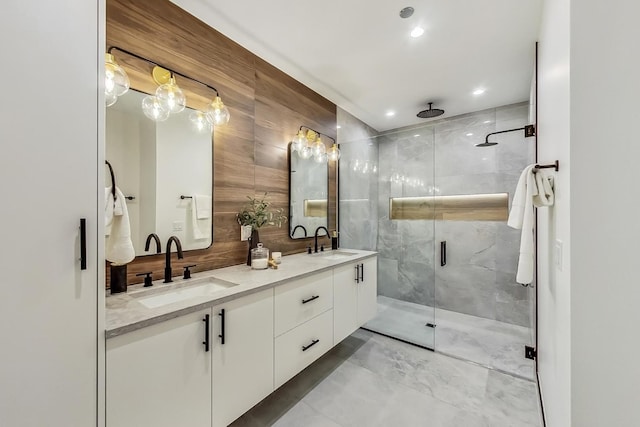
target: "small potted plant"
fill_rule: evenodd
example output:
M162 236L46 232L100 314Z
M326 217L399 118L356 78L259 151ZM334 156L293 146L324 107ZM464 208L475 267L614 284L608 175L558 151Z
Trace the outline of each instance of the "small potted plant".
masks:
M264 226L276 226L280 227L287 221L287 217L284 212L284 208L272 208L272 202L266 200L269 193L265 193L260 199L256 197L246 196L249 200L244 206L242 210L236 215L237 221L241 226L251 226L251 236L249 239L249 249L247 261L247 265L251 265L251 249L255 248L259 242L259 235L258 230Z

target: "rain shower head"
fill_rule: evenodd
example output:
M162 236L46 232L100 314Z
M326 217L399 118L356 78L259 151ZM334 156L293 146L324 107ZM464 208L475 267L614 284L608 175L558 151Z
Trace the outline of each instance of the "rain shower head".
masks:
M483 143L475 144L475 147L487 147L497 145L499 144L496 142L490 142L486 141Z
M433 109L432 106L433 102L428 102L429 108L426 110L420 111L417 115L417 117L422 118L432 118L437 117L443 114L444 114L444 110L440 109Z

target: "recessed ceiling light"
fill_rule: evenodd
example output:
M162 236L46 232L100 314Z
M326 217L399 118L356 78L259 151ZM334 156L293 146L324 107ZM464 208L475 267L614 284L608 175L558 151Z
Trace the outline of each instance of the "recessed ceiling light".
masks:
M473 136L473 133L467 133L466 136Z
M473 95L480 95L484 93L485 91L486 90L481 88L479 89L475 89L477 90L473 91Z
M337 129L341 129L341 126L339 125L336 126Z
M491 120L487 120L482 123L486 124L491 123Z
M386 114L387 117L391 117L395 115L395 112L393 111L388 111Z
M416 38L421 36L424 34L424 30L423 28L418 26L413 29L410 34L412 36L410 37Z
M414 137L418 137L421 135L419 134L415 134Z

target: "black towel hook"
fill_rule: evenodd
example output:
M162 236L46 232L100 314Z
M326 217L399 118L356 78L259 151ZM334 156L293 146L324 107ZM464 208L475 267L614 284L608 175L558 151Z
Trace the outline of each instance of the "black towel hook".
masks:
M111 191L115 202L116 198L116 188L115 177L114 172L112 166L109 162L110 161L105 160L105 163L109 168L111 179L112 185L112 189Z

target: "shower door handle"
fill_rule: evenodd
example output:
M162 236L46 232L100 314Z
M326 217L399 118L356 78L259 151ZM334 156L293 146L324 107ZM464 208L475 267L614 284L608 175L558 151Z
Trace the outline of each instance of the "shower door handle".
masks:
M441 266L445 266L446 264L446 241L441 241L440 243L441 261Z

